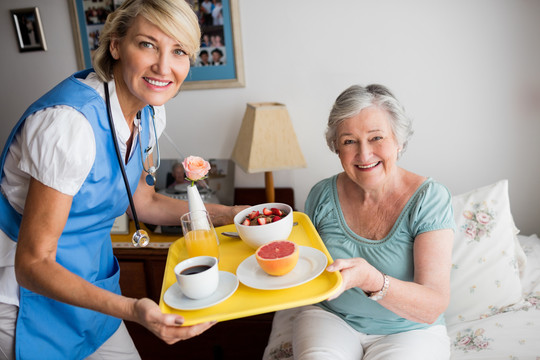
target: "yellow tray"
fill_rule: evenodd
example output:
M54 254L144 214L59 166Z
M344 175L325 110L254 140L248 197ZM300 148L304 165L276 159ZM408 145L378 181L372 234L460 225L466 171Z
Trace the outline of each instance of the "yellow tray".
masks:
M213 320L222 321L244 317L316 303L325 300L340 287L342 280L340 273L323 271L321 275L310 281L292 288L277 290L260 290L251 288L240 283L235 293L225 301L204 309L187 311L174 309L166 304L163 300L164 292L177 281L173 270L175 265L187 257L185 247L184 238L180 238L170 246L168 254L159 305L162 312L179 314L183 316L185 320L184 325L192 325ZM215 228L220 241L220 255L219 270L231 272L236 275L236 269L243 260L254 254L254 250L241 240L224 236L220 234L225 231L236 231L234 224ZM315 228L307 215L300 212L293 212L293 219L300 224L293 227L289 240L303 246L310 246L323 252L326 256L330 265L333 261Z

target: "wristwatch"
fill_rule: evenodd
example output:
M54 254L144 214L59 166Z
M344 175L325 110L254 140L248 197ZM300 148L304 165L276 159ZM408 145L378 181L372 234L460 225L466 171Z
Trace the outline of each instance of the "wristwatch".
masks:
M378 301L384 298L388 290L389 286L389 278L387 274L382 273L384 279L384 283L383 286L380 291L376 292L366 293L366 294L371 300Z

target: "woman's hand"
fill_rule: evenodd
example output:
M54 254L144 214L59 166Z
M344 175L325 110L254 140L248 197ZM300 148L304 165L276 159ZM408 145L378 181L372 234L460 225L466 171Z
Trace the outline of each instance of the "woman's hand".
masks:
M135 301L134 305L135 321L147 328L154 334L168 344L173 344L179 341L188 339L198 335L205 331L217 322L210 322L189 326L181 327L184 320L182 316L173 314L163 314L160 310L158 305L153 301L147 298L143 298Z
M377 302L382 306L402 317L415 322L432 324L445 311L448 305L450 296L451 253L453 241L453 230L447 229L425 232L417 236L414 243L414 281L403 281L396 278L390 277L390 284L385 297ZM340 271L343 278L342 287L328 299L333 300L350 288L357 287L368 293L380 291L384 283L383 274L362 258L353 258L349 259L339 259L327 267L327 271Z
M341 287L337 292L331 295L327 300L332 300L340 296L345 291L354 287L358 287L367 292L372 292L379 291L382 287L384 280L383 275L363 258L353 258L349 259L338 259L325 269L330 272L340 271L343 279Z

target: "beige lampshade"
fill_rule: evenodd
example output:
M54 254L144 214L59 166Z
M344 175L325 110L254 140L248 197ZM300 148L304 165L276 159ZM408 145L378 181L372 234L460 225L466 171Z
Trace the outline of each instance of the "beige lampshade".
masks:
M233 161L247 173L253 173L306 167L306 162L302 153L287 110L284 104L269 102L271 103L248 103L232 155Z

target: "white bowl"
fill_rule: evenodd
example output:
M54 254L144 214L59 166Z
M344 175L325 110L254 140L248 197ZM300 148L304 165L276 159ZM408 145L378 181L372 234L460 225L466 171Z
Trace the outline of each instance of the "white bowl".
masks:
M243 241L250 246L255 249L268 242L275 240L287 240L293 228L293 210L289 205L282 203L265 203L250 207L240 212L235 216L234 221L238 234ZM258 211L262 214L263 208L277 208L288 214L280 220L275 222L253 226L242 225L242 223L247 216L253 211Z

